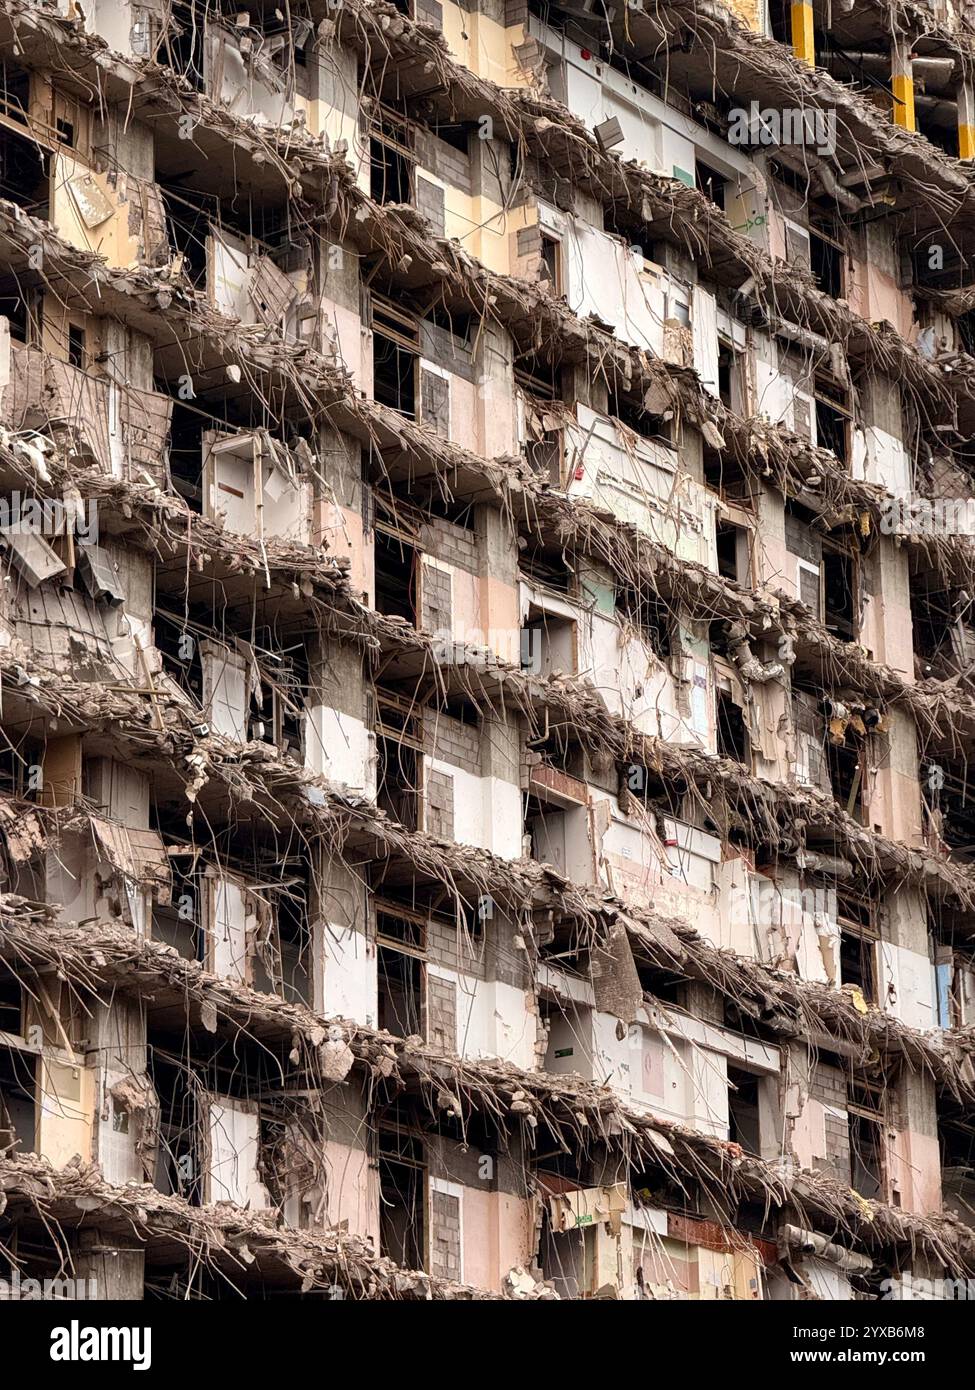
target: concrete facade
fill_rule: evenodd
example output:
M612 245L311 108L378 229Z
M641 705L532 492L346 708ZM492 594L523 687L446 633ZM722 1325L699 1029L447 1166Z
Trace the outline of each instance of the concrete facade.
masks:
M975 422L971 184L963 19L894 54L883 4L783 27L782 6L631 6L603 17L583 6L366 0L224 17L189 0L176 6L4 6L0 127L0 851L0 1268L18 1240L32 1278L69 1266L107 1298L198 1297L326 1296L683 1299L876 1298L885 1280L975 1267L970 1211L975 874L967 764L975 742L975 550L966 513ZM91 1229L45 1219L85 1194L101 1208ZM203 1260L190 1247L203 1220L234 1236ZM845 61L894 80L889 109ZM793 123L788 91L801 91L809 123Z

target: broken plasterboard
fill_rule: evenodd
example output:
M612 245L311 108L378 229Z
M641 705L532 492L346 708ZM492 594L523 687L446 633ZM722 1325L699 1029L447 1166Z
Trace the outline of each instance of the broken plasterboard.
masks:
M91 229L108 220L116 210L112 202L101 188L91 174L79 174L68 180L68 188L79 215L85 226Z
M21 529L16 525L6 527L0 526L0 532L15 564L30 586L34 587L66 571L66 567L55 551L42 536L33 531Z

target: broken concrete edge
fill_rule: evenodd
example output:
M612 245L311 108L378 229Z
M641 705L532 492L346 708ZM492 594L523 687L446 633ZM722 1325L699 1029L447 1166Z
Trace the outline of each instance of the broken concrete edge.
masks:
M963 371L940 372L888 324L871 325L821 291L785 263L777 261L731 228L724 215L697 190L605 155L577 117L554 102L547 103L559 113L556 129L586 143L588 157L605 163L616 178L623 172L639 185L639 198L665 193L669 205L659 213L669 228L681 227L686 249L717 245L738 261L740 274L763 279L777 313L781 311L785 294L789 313L801 305L804 317L832 339L857 344L877 367L893 379L908 378L913 386L944 402L958 388L970 395L975 362L957 356ZM342 158L325 152L320 143L300 130L276 134L285 152L278 160L310 160L327 183L331 219L354 235L357 218L348 216L353 209L389 226L394 215L380 208L354 183L354 171ZM394 8L368 0L357 0L343 9L343 18L360 9L375 26L377 13L388 21L378 29L386 43L391 22L401 23L434 45L439 60L449 65L451 90L473 83L480 96L490 92L511 119L513 111L520 116L519 135L527 137L539 122L522 117L517 105L530 97L518 89L501 89L486 79L477 78L447 55L443 38L426 26L413 24ZM260 148L264 163L273 133L235 115L191 88L168 70L140 60L157 85L166 89L180 110L193 110L210 132L220 132L234 144ZM512 278L478 268L480 306L509 293L524 294L525 287ZM458 247L453 259L453 273L478 264ZM948 166L970 176L970 168L929 146ZM888 122L893 138L927 141ZM442 248L452 245L442 240L431 255L443 270ZM747 35L746 52L761 37L743 29ZM299 176L295 169L284 177L290 190ZM797 62L797 72L805 79L811 70ZM835 83L839 92L849 95L849 89ZM103 47L103 41L92 39L94 47ZM868 107L877 120L885 119ZM548 297L536 290L539 301ZM400 218L401 235L407 232Z
M629 909L593 890L577 895L571 910L586 913L593 954L599 956L616 923L623 924L633 955L652 965L704 983L777 1038L799 1038L819 1034L865 1057L877 1052L903 1058L911 1068L927 1071L956 1097L975 1099L975 1028L922 1032L874 1008L861 1013L848 995L712 946L686 924L660 918L648 910ZM347 1040L367 1038L382 1048L398 1043L390 1034L335 1017L331 1018L206 971L199 962L187 960L166 944L138 939L126 927L97 922L80 925L58 922L58 908L7 895L0 895L0 958L27 964L33 969L56 969L78 987L95 990L100 980L148 994L163 981L176 987L180 996L195 999L215 1025L219 1016L248 1031L257 1029L259 1022L319 1047L328 1028L339 1023ZM559 911L559 885L551 874L532 872L527 861L512 867L517 884L515 899L529 915L533 906ZM442 1062L443 1053L409 1042L409 1051ZM648 995L644 1002L667 1013L671 1008ZM471 871L457 852L458 869ZM479 1065L454 1059L459 1067Z
M679 605L692 619L698 613L746 622L755 640L798 639L828 667L833 688L849 686L868 697L905 706L917 720L952 737L961 722L975 730L975 699L953 682L913 682L868 656L862 648L833 636L800 601L777 590L749 591L696 562L682 558L587 499L569 497L537 482L517 460L485 461L396 416L394 422L417 451L425 446L440 475L442 485L456 499L450 480L463 468L490 483L493 495L512 514L520 501L519 518L540 536L549 532L628 577L634 588L646 588ZM430 650L431 638L373 613L361 603L348 582L348 560L328 555L323 547L270 538L261 545L193 512L182 499L150 485L110 478L71 464L52 449L46 460L49 483L43 484L24 440L0 431L0 461L43 493L70 487L86 500L106 503L134 524L133 543L153 552L188 558L202 572L219 555L230 571L265 576L267 587L296 588L309 600L334 598L345 623L340 635L365 644L390 643L403 649ZM968 536L933 541L927 552L933 562L940 553L946 571L951 558L964 561L964 577L975 583L975 542ZM540 683L534 694L544 702L547 693ZM504 664L493 658L488 663L501 672Z
M591 318L583 319L537 284L486 270L455 241L432 237L422 218L410 207L376 205L354 186L348 193L358 206L349 224L350 232L364 222L377 226L377 239L391 264L404 256L432 267L443 285L453 281L474 311L495 319L524 348L554 357L558 347L567 361L582 354L595 378L621 376L637 399L653 394L668 402L693 427L715 431L723 446L745 469L792 497L814 496L828 513L867 512L877 525L893 498L882 486L851 478L833 454L794 435L784 425L757 418L745 420L704 388L695 369L664 362L629 344ZM953 371L946 374L924 358L889 325L869 326L817 290L826 318L820 326L832 339L871 345L871 363L893 380L906 380L947 406L956 395L969 398L975 378L975 359L953 354ZM699 199L703 196L676 180L678 189Z
M975 1233L950 1214L927 1218L862 1198L851 1189L818 1173L747 1156L736 1143L708 1136L622 1102L615 1091L575 1076L528 1072L503 1061L461 1059L441 1054L415 1041L343 1021L351 1053L373 1078L413 1082L433 1115L443 1110L463 1117L465 1107L486 1111L505 1135L509 1124L534 1131L543 1122L567 1145L596 1139L633 1162L645 1163L677 1180L697 1182L727 1220L740 1200L758 1200L813 1229L821 1229L863 1251L907 1254L919 1249L959 1276L975 1272ZM78 929L56 925L53 907L1 900L0 937L8 946L18 936L20 957L60 971L70 980L82 971L88 991L106 983L141 994L165 982L211 1009L210 1018L243 1016L253 1028L261 1017L278 1021L314 1057L337 1022L206 973L164 944L138 940L128 931L99 924ZM139 1183L120 1189L106 1186L95 1168L76 1164L58 1174L45 1160L30 1157L0 1160L0 1188L19 1193L42 1211L53 1200L79 1192L138 1216L143 1231L175 1221L190 1243L215 1229L252 1239L298 1273L317 1263L315 1285L335 1282L335 1235L276 1229L267 1219L223 1204L201 1210ZM339 1237L347 1240L362 1259L359 1238ZM97 1208L84 1205L87 1220Z
M800 980L789 973L711 946L684 923L662 918L648 910L627 905L604 890L573 885L550 867L531 860L503 861L484 850L461 846L395 825L367 799L351 796L321 779L298 777L299 769L273 767L279 760L262 744L250 749L248 795L254 796L253 774L262 766L270 769L267 807L282 812L283 776L290 796L299 798L290 814L308 824L308 806L299 789L306 784L321 788L310 833L366 837L376 853L402 855L423 878L444 883L457 901L488 892L525 922L530 941L532 910L553 911L581 922L597 954L613 921L623 920L635 951L648 964L707 983L738 1010L780 1036L798 1037L816 1030L867 1055L873 1050L905 1056L913 1066L926 1067L956 1095L975 1094L975 1080L970 1059L975 1035L969 1030L928 1035L872 1008L863 1016L845 993ZM0 797L4 835L10 852L28 859L42 841L88 821L90 815L83 808L51 809ZM20 903L7 925L6 942L12 948L30 943L12 929L25 912L41 914L33 921L44 921L44 908ZM130 720L117 734L123 743L134 741ZM210 763L208 773L222 766L222 775L232 778L240 769ZM109 724L118 718L117 700L103 714ZM194 753L191 765L198 780L201 757ZM170 735L148 732L160 746ZM255 996L281 1010L273 996ZM206 743L232 746L228 740L207 739ZM131 948L131 936L123 931L121 942Z
M200 293L149 268L111 270L100 257L77 250L15 204L0 200L0 235L25 258L36 243L45 246L44 279L62 292L70 284L92 312L112 309L112 295L118 296L118 309L141 303L147 313L146 330L161 346L177 340L161 326L170 320L179 327L181 339L189 333L205 340L224 358L247 362L255 371L286 376L292 387L297 366L310 389L302 392L302 403L312 416L326 408L330 395L340 402L365 435L375 424L412 445L415 453L434 447L432 432L358 396L347 373L304 344L288 344L266 329L242 333L236 321L216 314ZM713 427L739 463L789 496L813 495L829 514L868 513L876 527L895 499L883 487L850 478L830 453L798 438L781 425L739 417L704 390L695 372L653 359L590 321L584 321L530 283L478 271L497 289L504 284L505 294L473 293L474 280L465 281L472 307L483 313L489 297L497 301L490 312L510 332L513 312L498 313L497 303L508 309L523 304L527 321L546 325L548 341L579 344L597 373L606 371L607 355L642 394L651 389L659 392L696 427ZM409 241L416 255L422 245L429 256L446 255L459 268L475 264L454 242L432 243L430 238L415 236ZM373 214L389 225L393 214L371 204ZM927 379L941 386L953 378L931 371ZM98 289L93 299L88 292L93 281ZM160 314L159 295L168 300Z
M308 581L332 594L348 594L349 559L329 554L325 545L313 545L273 536L260 541L227 528L191 509L177 494L164 492L152 484L115 478L75 464L52 448L45 452L46 482L40 478L26 444L31 442L31 432L12 432L0 427L0 464L32 484L38 497L59 497L67 490L75 491L85 503L94 502L100 510L113 512L113 532L141 549L148 550L163 559L183 558L201 572L218 556L230 572L257 575L273 574L280 587Z
M75 1159L59 1170L37 1155L0 1158L0 1214L33 1211L60 1246L63 1265L70 1272L72 1256L64 1235L73 1228L95 1226L104 1237L115 1233L143 1248L176 1242L207 1267L219 1268L232 1285L234 1274L255 1266L266 1277L300 1287L302 1293L318 1293L356 1300L432 1300L437 1301L557 1298L555 1292L542 1283L529 1292L493 1292L401 1267L374 1252L366 1240L341 1229L311 1230L276 1225L274 1214L251 1212L224 1201L210 1206L191 1206L184 1198L163 1194L149 1185L133 1183L120 1187L105 1183L97 1166Z
M159 323L174 319L182 339L188 332L208 345L220 357L246 361L255 372L276 375L297 393L310 418L326 417L339 429L350 428L371 441L386 438L417 458L440 463L445 470L455 470L465 462L494 480L495 491L520 491L539 499L558 495L532 477L521 460L483 460L441 439L432 431L358 395L347 373L303 344L288 343L263 328L257 336L215 313L196 292L181 289L161 313L154 299L161 281L158 271L110 271L100 258L76 251L14 205L0 203L0 229L25 255L37 236L54 247L47 267L68 277L80 275L86 285L96 280L100 313L106 310L109 289L131 304L141 299L147 309L152 336L159 342ZM812 495L835 518L854 517L876 530L895 499L881 487L849 478L829 453L804 443L779 426L743 421L707 395L690 369L671 370L606 334L606 343L649 370L651 378L671 392L684 392L689 421L723 427L742 449L738 460L756 476L765 479L788 496ZM931 537L919 535L907 539L941 570L955 560L975 583L975 546L969 536ZM586 514L599 514L606 525L628 530L609 513L601 513L581 499L565 497L565 502ZM673 566L675 559L663 546L645 542L662 562ZM533 288L511 279L514 293L525 294ZM568 309L561 311L561 321L577 321ZM537 292L533 312L548 298ZM579 330L585 337L596 332L587 323ZM738 587L722 582L729 594ZM950 379L934 371L935 380Z
M747 27L724 4L669 0L665 5L633 6L627 16L631 32L642 24L665 42L679 29L690 34L734 74L734 81L722 84L740 97L773 98L781 92L783 105L793 105L799 96L804 106L842 111L843 152L863 164L865 154L910 162L896 171L920 203L931 200L933 171L936 191L975 212L975 187L970 170L918 133L906 131L848 87L786 53L775 42ZM540 100L524 88L502 88L469 72L450 55L445 38L433 25L411 20L381 0L350 0L337 18L336 31L346 43L357 44L366 56L378 47L389 59L422 64L425 72L436 71L454 109L459 106L459 96L475 95L480 110L488 111L527 142L543 134L561 138L566 148L573 147L582 166L572 173L584 183L588 173L597 195L616 190L621 170L637 169L605 155L579 118L550 97ZM535 117L535 132L525 129L524 114ZM970 47L961 36L958 47L967 54ZM431 81L431 96L438 90Z
M737 762L687 747L677 747L635 729L628 721L609 712L601 696L583 680L568 683L555 676L542 681L513 668L503 673L506 690L524 692L524 708L544 696L550 708L560 707L584 745L612 755L620 765L643 765L666 781L691 786L724 838L737 829L751 843L794 857L805 844L810 825L829 832L836 846L866 878L908 883L955 898L967 909L975 908L975 868L945 860L925 848L907 846L862 825L818 787L798 789L754 776ZM418 864L436 859L435 838L397 826L363 796L352 794L259 742L242 745L210 733L203 739L194 730L194 716L186 701L135 692L107 692L2 658L0 670L10 687L22 686L29 701L60 720L73 715L79 730L101 721L123 721L119 737L149 739L167 756L193 802L211 776L250 801L256 795L267 813L277 824L283 799L295 824L319 822L333 827L344 818L408 850ZM492 865L491 880L504 886L509 879L509 861L478 850ZM162 704L168 721L162 731L157 728Z
M846 994L712 946L684 923L660 918L648 911L622 910L594 895L591 907L595 953L615 922L622 922L635 957L709 985L776 1037L801 1038L818 1031L841 1045L855 1045L865 1057L874 1052L903 1057L912 1068L925 1069L958 1097L975 1097L975 1028L921 1031L874 1008L861 1013ZM206 971L200 963L182 958L167 944L139 939L126 927L100 922L77 926L59 921L58 907L0 893L0 957L65 972L76 985L94 990L99 979L143 992L166 980L184 994L242 1028L254 1029L260 1021L320 1046L324 1030L338 1022L347 1038L365 1035L384 1045L394 1040L390 1034L339 1018L331 1018ZM646 995L647 1002L667 1013L671 1008ZM427 1055L440 1060L444 1055L428 1047Z
M910 153L929 162L940 178L939 192L969 189L966 168L918 133L905 131L872 104L822 71L782 53L781 47L746 26L729 7L717 0L704 4L678 0L648 8L636 5L634 15L660 29L682 27L714 50L717 57L734 64L747 81L763 85L755 93L765 95L770 81L783 83L794 100L797 88L805 105L841 107L846 114L845 126L851 150L870 148L873 141L888 154ZM492 93L510 120L522 88L504 88L476 75L455 60L440 29L421 20L414 20L384 0L346 0L339 15L323 7L322 14L335 22L322 36L323 42L338 35L368 58L378 51L390 61L406 58L442 76L443 89L484 100ZM151 59L127 58L113 51L102 37L86 32L83 19L39 13L27 0L4 0L4 16L26 48L33 38L72 48L80 78L137 82L159 68ZM970 63L975 53L975 39L964 22L954 29L932 23L931 15L898 2L893 12L912 29L940 42L961 61ZM562 109L568 122L583 131L591 160L605 159L594 139L567 109ZM185 96L197 95L174 74L173 79ZM892 6L885 3L880 11L890 19Z

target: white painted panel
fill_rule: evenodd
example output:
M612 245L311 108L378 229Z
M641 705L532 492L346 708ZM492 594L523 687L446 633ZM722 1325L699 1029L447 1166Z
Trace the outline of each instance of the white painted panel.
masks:
M207 515L216 520L221 518L226 528L240 535L254 536L256 526L256 514L254 486L253 440L249 435L240 440L240 452L214 452L208 455L205 473L209 477Z
M208 238L208 270L211 301L220 312L239 319L244 324L256 323L256 313L248 292L252 272L245 242L224 230Z
M378 989L376 952L362 932L327 922L323 926L322 954L324 963L323 998L323 1012L328 1016L339 1016L372 1026L376 1025Z
M881 999L887 1009L908 1026L924 1030L937 1027L936 979L934 966L928 956L883 941L879 946Z
M714 295L699 285L693 288L692 330L693 334L694 364L704 387L714 396L718 396L718 354L717 307Z
M224 978L244 981L246 974L246 910L244 892L240 885L226 879L210 880L213 906L212 913L212 958L214 972Z
M246 671L243 655L219 643L207 640L201 643L201 660L203 676L203 700L207 718L215 732L241 742L246 742Z
M484 822L487 842L484 847L503 858L510 859L520 858L522 851L522 795L519 787L495 777L481 779L484 807Z
M454 979L457 984L456 1002L459 1052L465 1057L496 1057L528 1070L535 1068L535 1047L537 1035L537 1017L528 992L499 981L486 981L429 966L428 970L443 978Z
M136 1150L136 1144L139 1134L140 1118L119 1107L109 1093L113 1086L128 1079L128 1073L121 1070L106 1069L99 1074L102 1108L97 1129L97 1151L96 1158L106 1182L115 1186L121 1186L130 1181L145 1182L145 1175L140 1157Z
M256 1210L268 1206L268 1194L258 1176L259 1138L259 1115L248 1103L219 1096L210 1102L208 1115L209 1160L207 1172L208 1198L210 1202L227 1201Z
M374 798L376 790L375 737L363 721L323 705L315 705L306 713L305 766L317 774Z

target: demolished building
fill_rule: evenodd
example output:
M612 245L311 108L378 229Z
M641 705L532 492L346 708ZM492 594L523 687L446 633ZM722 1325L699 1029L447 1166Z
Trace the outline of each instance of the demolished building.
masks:
M975 810L966 780L975 738L975 544L969 518L975 425L975 19L953 0L821 4L461 0L299 0L291 5L1 0L0 145L0 1277L87 1279L103 1298L865 1299L914 1279L975 1278Z

